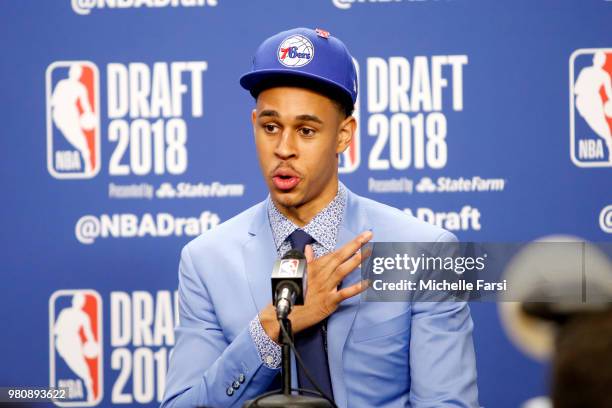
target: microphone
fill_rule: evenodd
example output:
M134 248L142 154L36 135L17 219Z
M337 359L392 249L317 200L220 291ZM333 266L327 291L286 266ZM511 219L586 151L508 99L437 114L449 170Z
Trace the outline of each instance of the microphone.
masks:
M306 270L306 260L304 255L300 250L291 249L281 259L276 261L271 277L272 289L272 295L276 309L278 319L286 319L294 305L304 305L303 291L304 277Z

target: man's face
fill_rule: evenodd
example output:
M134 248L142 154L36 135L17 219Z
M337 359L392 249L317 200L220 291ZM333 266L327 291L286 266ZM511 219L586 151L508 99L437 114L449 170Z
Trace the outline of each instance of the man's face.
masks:
M355 129L355 121L353 117L346 118L332 100L311 90L292 87L277 87L265 90L258 95L256 107L252 114L255 140L260 166L271 195L276 204L286 208L306 206L311 206L316 212L332 200L337 190L337 176L338 154L345 150L350 142Z

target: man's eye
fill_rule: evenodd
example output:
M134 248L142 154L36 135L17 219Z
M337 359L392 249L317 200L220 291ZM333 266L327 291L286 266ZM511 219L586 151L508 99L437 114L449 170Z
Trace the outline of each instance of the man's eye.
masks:
M314 136L315 132L315 130L308 128L300 128L299 131L300 134L304 136Z
M277 129L277 126L272 124L265 124L264 127L265 131L269 133L275 133Z

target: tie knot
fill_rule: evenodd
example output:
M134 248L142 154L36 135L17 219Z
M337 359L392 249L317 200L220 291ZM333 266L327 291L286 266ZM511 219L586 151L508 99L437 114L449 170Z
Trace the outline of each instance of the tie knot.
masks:
M306 245L311 244L315 242L314 238L304 231L300 229L297 229L289 235L289 239L291 244L292 249L295 249L304 252Z

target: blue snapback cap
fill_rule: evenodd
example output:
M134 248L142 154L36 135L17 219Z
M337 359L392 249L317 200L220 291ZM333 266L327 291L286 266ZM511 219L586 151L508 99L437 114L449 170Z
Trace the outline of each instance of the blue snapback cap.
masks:
M297 28L281 32L265 40L258 48L254 57L251 71L243 75L240 79L241 86L252 93L264 82L269 85L275 78L290 77L304 78L337 89L350 98L354 105L357 97L357 78L356 71L352 58L345 45L338 39L332 36L327 31L319 29Z

